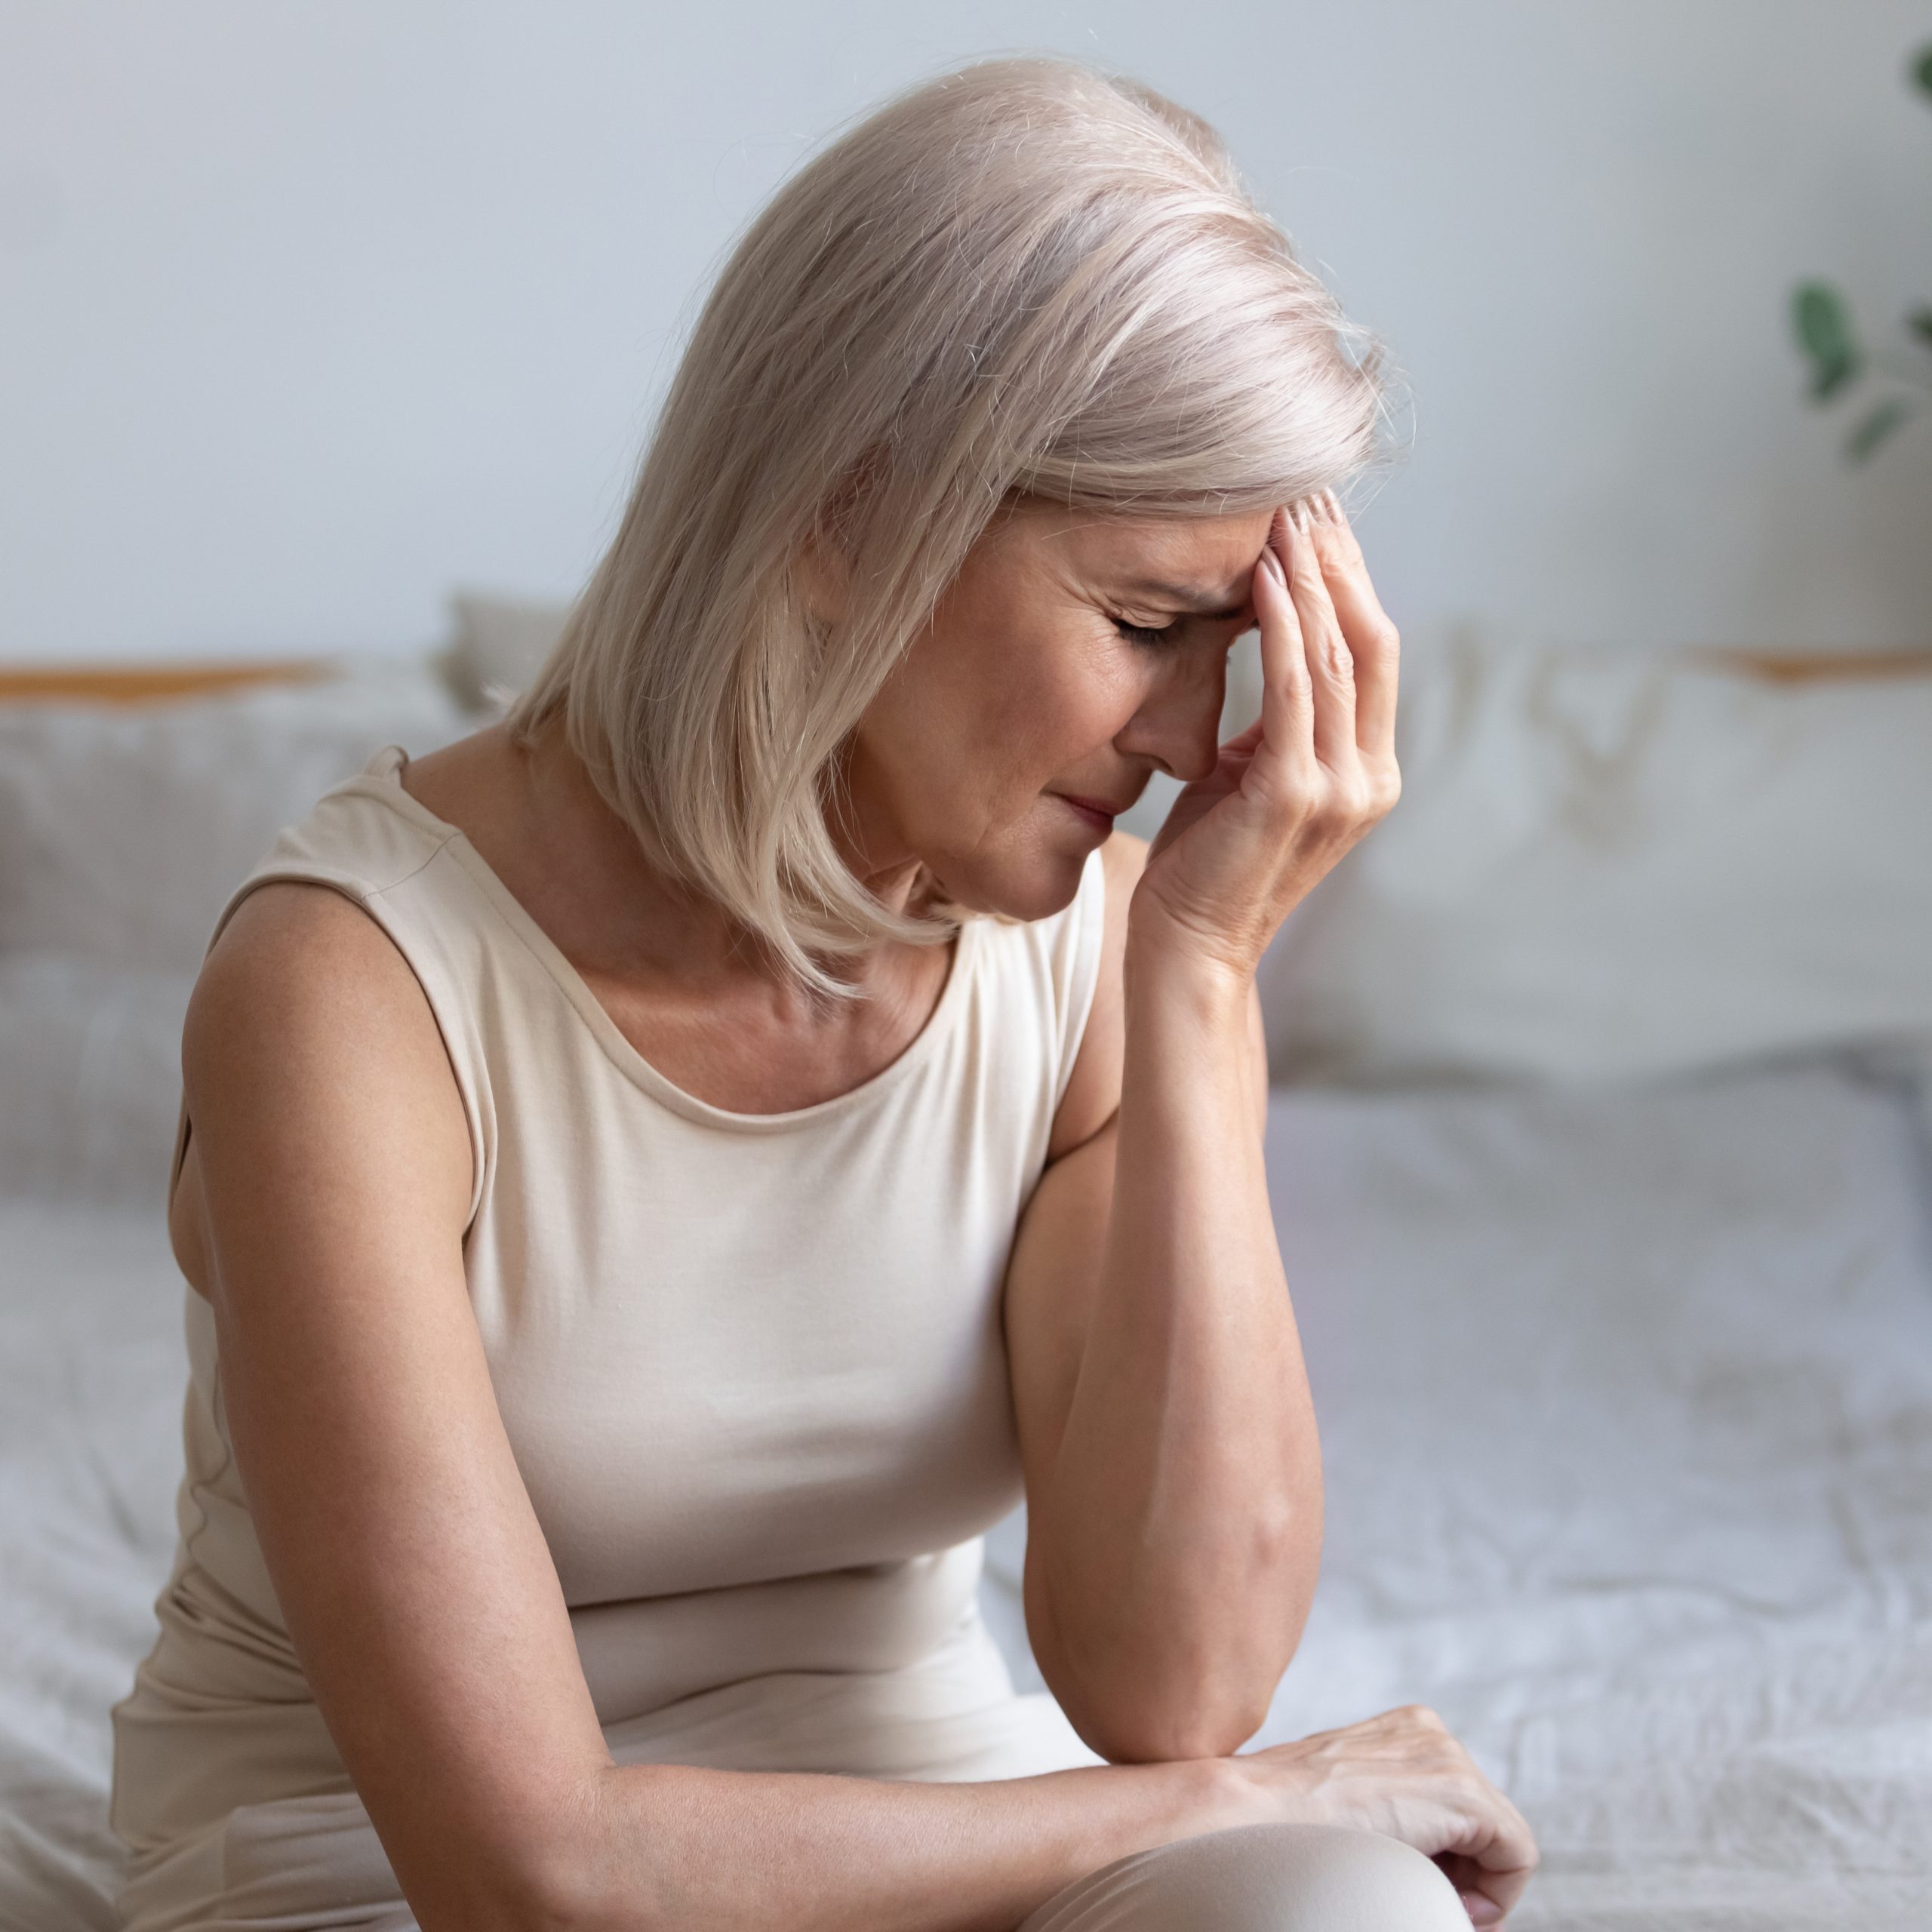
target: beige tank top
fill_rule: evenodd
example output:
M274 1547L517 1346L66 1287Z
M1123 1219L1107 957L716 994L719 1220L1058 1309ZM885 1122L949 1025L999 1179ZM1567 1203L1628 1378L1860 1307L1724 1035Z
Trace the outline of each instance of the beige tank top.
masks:
M733 1113L681 1091L644 1060L465 837L402 789L403 751L389 746L285 834L227 904L271 880L319 881L343 893L379 921L420 980L447 1046L469 1125L475 1180L463 1251L469 1291L504 1425L561 1582L589 1688L608 1737L642 1725L669 1755L730 1689L741 1737L757 1730L755 1686L916 1677L935 1658L994 1654L977 1618L981 1536L1023 1494L1001 1318L1002 1281L1018 1218L1039 1176L1092 1000L1102 947L1103 867L1094 854L1066 910L1029 924L968 920L937 1005L916 1039L881 1072L834 1100L775 1115ZM177 1564L157 1607L161 1635L115 1716L115 1828L136 1850L154 1850L243 1805L350 1789L297 1663L262 1559L228 1440L211 1311L192 1291L186 1296L190 1368Z

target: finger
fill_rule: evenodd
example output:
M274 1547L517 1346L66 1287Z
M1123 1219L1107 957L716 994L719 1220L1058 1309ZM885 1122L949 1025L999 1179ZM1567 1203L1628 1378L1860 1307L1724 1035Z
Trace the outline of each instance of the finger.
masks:
M1520 1893L1520 1887L1507 1898L1497 1897L1497 1882L1492 1875L1473 1868L1469 1861L1461 1858L1438 1857L1434 1861L1454 1888L1472 1926L1489 1929L1504 1924Z
M1528 1824L1508 1799L1492 1789L1495 1810L1484 1841L1468 1848L1466 1875L1457 1874L1459 1886L1480 1893L1497 1905L1499 1918L1513 1908L1522 1896L1539 1862L1539 1853Z
M1265 728L1264 721L1259 718L1235 737L1225 742L1220 749L1223 755L1243 757L1251 756L1262 741Z
M1438 1856L1434 1861L1455 1888L1459 1899L1473 1927L1487 1928L1500 1924L1506 1916L1505 1909L1481 1888L1481 1873L1471 1874L1470 1861L1455 1855Z
M1520 1885L1507 1897L1498 1897L1497 1877L1484 1871L1474 1858L1465 1854L1452 1853L1438 1855L1434 1860L1454 1887L1473 1925L1491 1927L1503 1923L1521 1889Z
M1252 590L1260 635L1263 687L1262 742L1291 766L1313 761L1312 681L1298 614L1289 592L1282 549L1286 530L1284 512L1277 510L1254 570Z
M1360 546L1334 492L1325 489L1320 496L1327 515L1315 539L1331 598L1352 656L1356 697L1356 731L1358 745L1365 755L1392 757L1398 673L1399 637L1374 592Z
M1287 514L1291 542L1287 553L1288 586L1298 612L1313 692L1313 741L1315 755L1331 771L1353 764L1357 758L1354 666L1325 582L1315 540L1316 514L1311 500L1305 499L1291 506Z

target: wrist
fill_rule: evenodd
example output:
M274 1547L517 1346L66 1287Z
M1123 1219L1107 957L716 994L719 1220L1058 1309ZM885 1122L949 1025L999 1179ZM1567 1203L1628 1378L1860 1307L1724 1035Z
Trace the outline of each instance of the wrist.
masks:
M1257 1774L1253 1761L1236 1756L1198 1760L1173 1767L1177 1770L1186 1769L1200 1774L1196 1789L1197 1814L1208 1820L1197 1828L1201 1830L1225 1829L1253 1823L1281 1822L1284 1814L1279 1798Z
M1244 1026L1254 968L1162 935L1137 934L1130 927L1124 960L1124 985L1129 1004L1149 1001L1186 1009L1211 1022L1232 1018Z

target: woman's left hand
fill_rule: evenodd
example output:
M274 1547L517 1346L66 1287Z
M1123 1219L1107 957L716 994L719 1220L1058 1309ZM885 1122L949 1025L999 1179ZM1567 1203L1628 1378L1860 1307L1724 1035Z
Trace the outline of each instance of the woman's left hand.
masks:
M1373 592L1359 546L1331 491L1277 512L1253 577L1264 682L1263 715L1252 728L1221 746L1216 771L1183 789L1152 847L1129 915L1132 952L1183 954L1248 976L1290 910L1396 802L1401 786L1394 746L1399 637Z

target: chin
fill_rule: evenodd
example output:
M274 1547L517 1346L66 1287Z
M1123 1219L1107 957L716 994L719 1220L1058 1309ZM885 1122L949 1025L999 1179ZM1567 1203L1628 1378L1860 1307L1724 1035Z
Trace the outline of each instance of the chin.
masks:
M1091 847L1055 846L1039 840L992 858L983 852L954 863L934 863L930 866L943 892L955 903L974 911L1029 922L1063 911L1075 900Z

